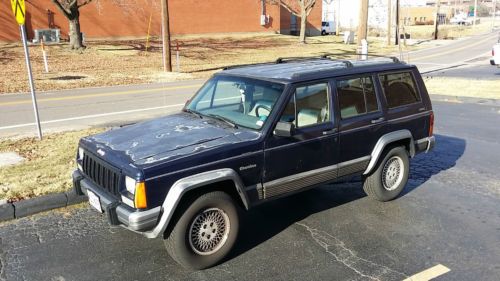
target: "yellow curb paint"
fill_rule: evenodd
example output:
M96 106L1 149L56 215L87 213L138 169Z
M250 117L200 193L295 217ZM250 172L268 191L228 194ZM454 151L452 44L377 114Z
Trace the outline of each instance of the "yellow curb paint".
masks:
M157 88L153 89L135 90L114 92L104 93L91 94L81 95L62 97L46 98L42 98L38 99L38 102L45 102L58 101L71 100L91 98L99 97L112 96L126 95L147 93L154 92L176 90L181 89L198 88L203 84L196 84L194 85L179 86L171 87ZM6 106L24 104L31 104L31 100L25 100L21 101L17 101L0 103L0 106Z
M450 271L450 269L445 266L441 264L439 264L435 266L416 274L409 277L409 278L402 280L405 281L427 281L442 275Z

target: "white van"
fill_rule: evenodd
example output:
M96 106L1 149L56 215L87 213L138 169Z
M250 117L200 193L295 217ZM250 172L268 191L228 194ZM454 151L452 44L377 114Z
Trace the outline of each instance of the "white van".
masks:
M321 35L334 34L335 34L336 30L335 22L333 21L324 21L323 20L322 25Z
M494 45L492 51L492 57L490 61L491 65L495 65L499 67L500 67L500 40L499 38L499 42Z

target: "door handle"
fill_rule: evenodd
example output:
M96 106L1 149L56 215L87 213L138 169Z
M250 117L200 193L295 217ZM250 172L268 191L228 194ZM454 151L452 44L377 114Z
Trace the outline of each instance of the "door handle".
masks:
M337 128L334 128L329 130L323 131L323 135L327 135L336 133L337 132Z
M371 123L374 124L380 123L384 121L386 119L383 117L379 117L381 118L371 120Z

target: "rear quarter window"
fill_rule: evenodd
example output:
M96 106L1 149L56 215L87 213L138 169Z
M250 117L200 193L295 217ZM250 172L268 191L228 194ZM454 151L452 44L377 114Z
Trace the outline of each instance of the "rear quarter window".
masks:
M421 99L420 95L417 89L415 81L411 72L403 72L399 73L380 74L379 77L387 103L389 108L393 108L405 105L407 105L419 102Z

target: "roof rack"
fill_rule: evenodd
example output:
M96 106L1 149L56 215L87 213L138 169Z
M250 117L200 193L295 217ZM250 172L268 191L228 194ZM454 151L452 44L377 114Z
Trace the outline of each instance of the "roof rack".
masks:
M368 59L369 57L386 58L392 60L393 63L401 63L401 62L397 57L393 56L389 56L372 54L362 54L360 55L365 55ZM322 55L322 57L327 58L338 55L338 54L331 53L327 53L327 54ZM359 55L361 54L355 53L350 53L353 55Z
M227 70L231 69L244 67L248 66L252 66L263 65L275 64L275 62L265 62L261 63L257 63L243 64L227 66L222 67L223 70Z

